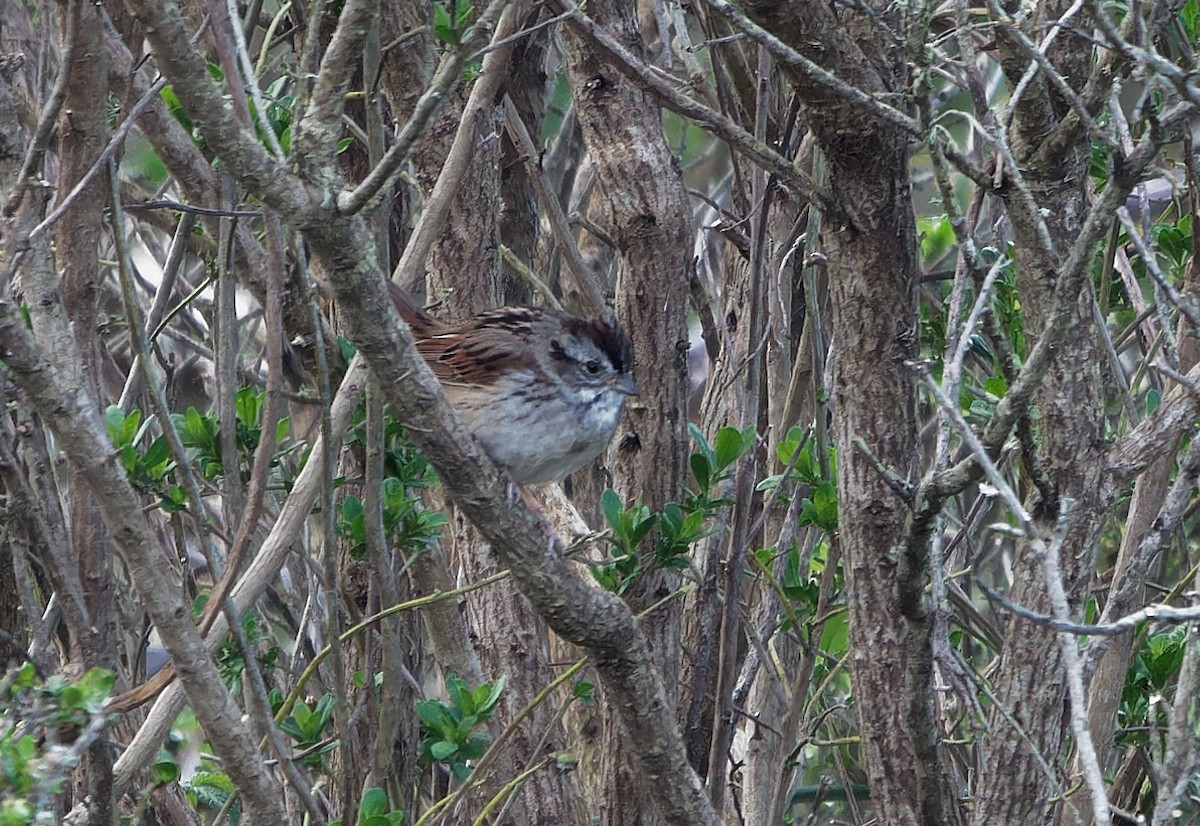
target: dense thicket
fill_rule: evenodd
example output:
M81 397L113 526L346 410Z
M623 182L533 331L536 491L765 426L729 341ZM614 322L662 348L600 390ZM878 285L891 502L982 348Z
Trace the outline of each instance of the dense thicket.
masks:
M1182 823L1200 820L1200 600L1193 537L1200 471L1196 242L1198 0L1115 5L1096 2L644 2L351 0L335 3L2 0L0 54L0 651L0 823L218 823L779 824ZM562 484L517 491L455 416L386 296L390 277L448 324L500 305L554 305L581 316L612 309L631 335L638 387L604 456Z

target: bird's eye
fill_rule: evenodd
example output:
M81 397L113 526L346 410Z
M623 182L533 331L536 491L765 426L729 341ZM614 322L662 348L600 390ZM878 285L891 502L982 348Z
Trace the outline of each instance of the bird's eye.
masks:
M599 361L593 359L588 361L584 364L584 368L589 374L594 375L598 374L601 370L601 365Z

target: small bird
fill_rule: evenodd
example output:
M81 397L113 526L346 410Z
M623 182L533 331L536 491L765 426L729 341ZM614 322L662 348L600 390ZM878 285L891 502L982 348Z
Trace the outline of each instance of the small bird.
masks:
M631 340L611 313L585 319L542 307L506 307L490 310L457 323L444 324L433 319L398 286L389 282L389 294L398 312L414 333L417 349L443 387L447 397L493 461L505 469L518 485L558 481L597 457L612 439L625 398L640 394L632 375L633 357Z

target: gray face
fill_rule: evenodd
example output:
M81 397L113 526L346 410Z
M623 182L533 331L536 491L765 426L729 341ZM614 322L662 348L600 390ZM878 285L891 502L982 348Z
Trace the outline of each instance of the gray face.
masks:
M600 345L611 342L602 336L594 338L587 335L564 335L551 341L550 352L550 367L565 382L578 388L602 390L620 395L636 395L638 391L629 369L628 359L622 359L622 353L611 352Z
M551 342L551 354L553 368L562 379L574 382L582 387L602 387L613 381L617 374L610 357L590 340L575 336L570 336L564 341L556 339Z

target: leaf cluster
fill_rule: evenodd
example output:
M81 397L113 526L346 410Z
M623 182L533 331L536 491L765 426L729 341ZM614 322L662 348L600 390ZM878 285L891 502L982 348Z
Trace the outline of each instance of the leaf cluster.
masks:
M755 444L756 434L753 426L743 430L730 426L721 428L711 446L696 425L689 425L698 449L690 455L689 464L695 485L682 504L669 502L660 511L654 512L640 500L626 508L614 490L606 489L601 498L601 508L610 533L607 538L612 550L607 559L590 563L594 578L605 588L619 595L627 592L630 586L649 571L661 569L680 571L689 567L688 552L693 545L710 534L709 519L721 508L732 504L732 500L717 494L718 488L732 476L733 466Z
M326 771L323 756L337 747L337 740L328 736L335 706L335 696L331 693L325 693L312 707L301 700L295 703L291 711L279 724L280 730L292 738L298 748L306 753L301 762L315 770ZM273 705L278 698L278 694L272 696Z
M115 682L114 674L104 669L93 668L74 681L58 673L42 680L31 662L7 671L0 683L0 785L0 826L23 826L44 821L39 816L40 802L60 792L65 774L76 765L79 751L77 740L96 718L105 716L104 705Z
M413 553L420 553L439 538L448 520L444 513L424 508L416 492L429 486L436 477L429 463L409 439L403 427L390 412L385 412L383 431L384 475L379 493L385 540ZM350 556L357 560L365 559L367 526L365 504L360 496L348 495L338 509L338 534L348 541ZM362 422L363 409L360 405L357 423L348 434L347 443L365 444L365 432Z
M493 715L506 682L504 678L472 688L454 674L449 674L445 681L448 699L444 701L430 698L416 703L416 711L421 723L422 738L420 746L421 758L428 762L438 762L446 764L456 779L462 782L470 773L469 762L483 755L491 738L482 725Z
M786 468L786 472L769 476L758 484L757 489L761 491L774 490L786 481L793 484L798 484L801 501L797 522L800 526L812 525L827 533L835 532L838 524L838 509L836 483L836 450L831 444L827 449L827 455L823 464L812 439L811 441L800 427L792 427L776 448L777 460Z

